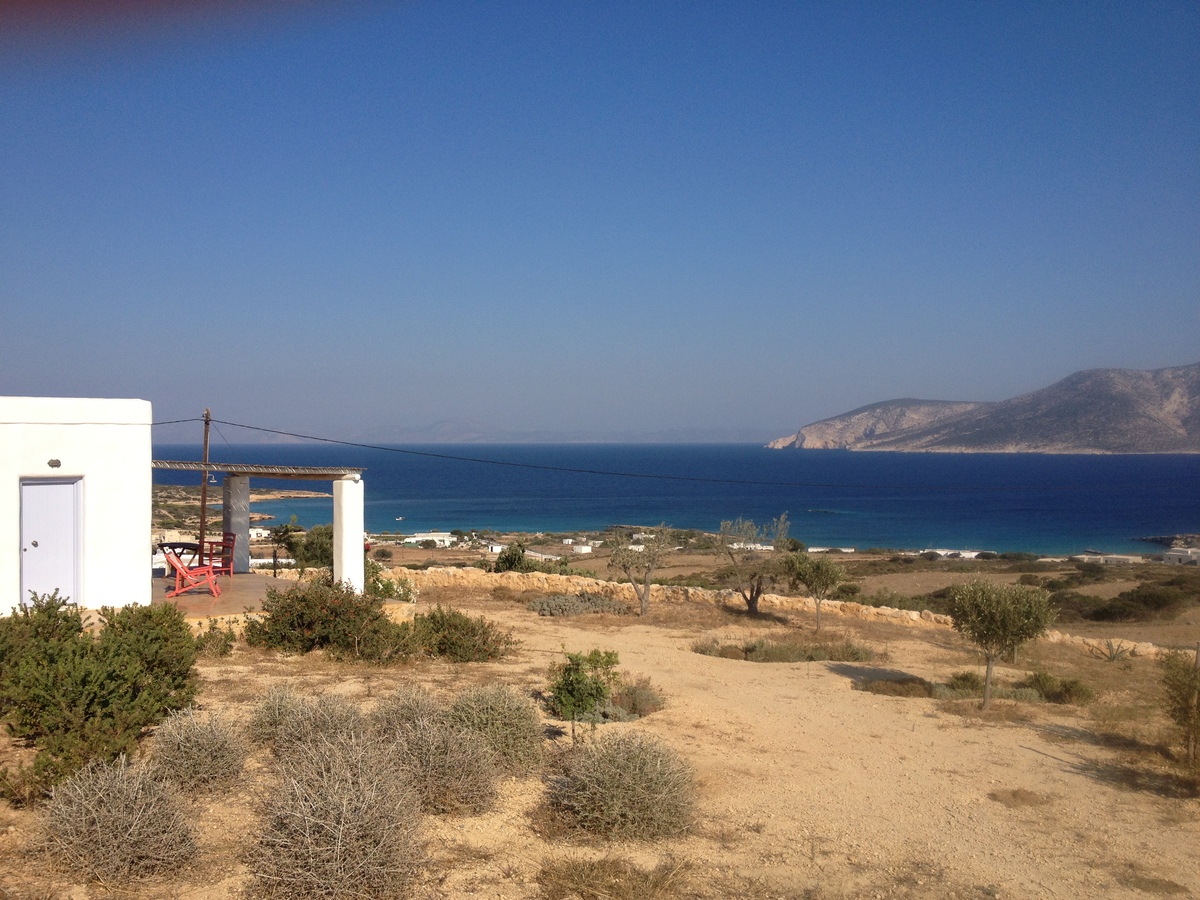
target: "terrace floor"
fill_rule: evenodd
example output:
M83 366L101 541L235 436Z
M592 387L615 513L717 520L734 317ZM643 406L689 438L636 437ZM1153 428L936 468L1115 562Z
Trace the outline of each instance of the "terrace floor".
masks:
M174 579L156 577L152 579L152 604L175 603L188 619L203 619L209 616L218 617L240 615L248 609L259 610L268 588L273 587L283 590L296 581L257 573L248 573L231 576L220 576L216 579L222 593L215 599L207 589L199 588L172 599L165 595L174 588Z

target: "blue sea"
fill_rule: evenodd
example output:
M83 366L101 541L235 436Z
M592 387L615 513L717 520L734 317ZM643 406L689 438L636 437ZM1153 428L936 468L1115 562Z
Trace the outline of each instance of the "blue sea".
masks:
M220 462L364 468L366 528L370 531L480 530L546 532L598 530L612 524L667 525L716 531L722 520L743 517L763 522L787 512L793 535L811 546L972 549L1060 554L1092 549L1113 552L1150 552L1152 548L1137 537L1200 531L1200 455L1137 455L921 454L770 450L754 445L478 445L433 445L368 448L325 444L213 445L209 454L218 472ZM332 521L332 498L255 503L254 510L308 526ZM201 459L199 446L156 445L154 459ZM251 486L330 490L329 483L254 479ZM199 473L155 470L155 483L198 484Z

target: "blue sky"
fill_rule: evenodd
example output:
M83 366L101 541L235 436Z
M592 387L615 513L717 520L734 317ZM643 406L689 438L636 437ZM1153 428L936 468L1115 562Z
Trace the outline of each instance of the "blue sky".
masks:
M133 396L153 400L156 420L195 417L207 406L218 419L376 442L415 436L437 422L469 423L483 435L766 440L860 405L894 397L1003 400L1089 367L1157 368L1200 361L1200 6L1180 3L279 3L236 14L223 4L182 19L153 18L136 1L103 22L67 3L0 17L0 395ZM159 439L199 439L192 426L158 431Z

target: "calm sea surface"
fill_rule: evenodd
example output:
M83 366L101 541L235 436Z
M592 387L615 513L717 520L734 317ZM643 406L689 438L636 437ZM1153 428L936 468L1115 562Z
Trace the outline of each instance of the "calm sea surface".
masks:
M444 530L555 531L597 530L611 524L666 524L715 531L723 520L741 516L764 522L786 511L794 536L813 546L980 549L1066 553L1091 548L1109 551L1148 551L1136 537L1200 530L1200 455L1095 456L1083 455L853 453L844 451L774 451L752 445L432 445L377 449L317 444L212 446L210 457L217 462L360 467L365 469L366 527L371 532ZM253 509L307 526L332 520L332 498L257 503ZM199 446L161 445L154 448L155 459L200 459ZM252 480L252 486L330 490L329 483ZM155 471L155 483L198 484L199 473Z

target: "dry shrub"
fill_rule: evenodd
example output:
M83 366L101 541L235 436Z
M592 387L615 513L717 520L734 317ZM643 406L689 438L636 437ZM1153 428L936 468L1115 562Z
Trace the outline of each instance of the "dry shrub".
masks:
M856 689L884 696L916 698L928 698L933 696L933 685L923 679L915 677L897 679L871 679L859 681L854 684Z
M281 766L279 789L264 803L259 841L246 853L259 893L269 897L304 898L391 898L406 891L423 859L418 798L387 743L359 735L351 739L322 733L308 742L290 747L285 766Z
M252 721L252 731L262 735L270 735L269 744L277 756L287 756L293 748L310 744L320 739L337 740L353 740L363 737L368 730L368 724L355 703L345 698L334 695L325 695L310 699L281 694L265 698ZM261 722L257 713L262 712Z
M536 878L545 900L664 900L677 895L684 879L684 863L667 858L652 869L642 869L629 859L607 856L600 859L573 857L544 861Z
M689 828L693 819L695 789L691 767L671 748L653 736L636 731L604 735L567 759L564 773L550 781L549 800L551 807L576 828L592 833L617 838L653 839L681 834Z
M379 701L372 714L372 723L379 732L386 736L393 736L403 727L419 722L436 722L445 718L446 710L438 700L426 689L418 685L404 685Z
M303 702L303 698L295 694L285 686L272 686L255 707L247 726L247 734L253 743L274 748L278 736L286 719L292 715L296 707Z
M155 874L178 866L193 856L197 845L177 793L159 778L151 766L131 766L123 756L112 763L93 763L56 787L49 807L47 825L49 838L68 868L93 879L112 880Z
M243 768L248 751L240 736L228 723L212 715L202 718L196 715L193 707L170 715L156 731L154 758L161 775L181 790L206 789L227 786L237 779Z
M448 712L448 719L460 728L476 733L482 738L492 753L497 768L504 773L519 775L528 773L539 765L542 753L542 722L534 704L511 687L504 685L492 685L466 689L457 697Z
M528 603L527 608L541 616L562 617L592 614L628 615L631 609L625 604L606 596L588 592L582 592L574 595L552 595L535 598Z
M625 711L632 719L640 718L661 710L665 704L664 696L653 685L649 676L633 676L629 673L623 673L613 689L610 700L611 705Z
M497 796L496 781L497 773L492 753L483 737L445 721L418 721L400 728L391 736L394 742L393 753L410 778L424 810L434 813L481 813L491 808Z

